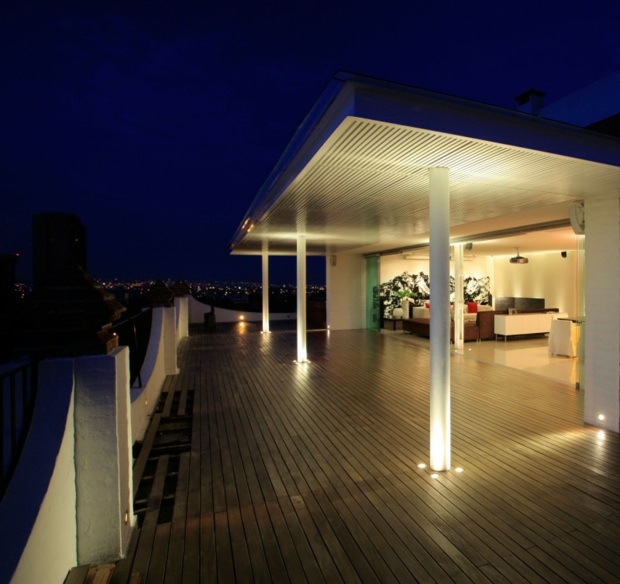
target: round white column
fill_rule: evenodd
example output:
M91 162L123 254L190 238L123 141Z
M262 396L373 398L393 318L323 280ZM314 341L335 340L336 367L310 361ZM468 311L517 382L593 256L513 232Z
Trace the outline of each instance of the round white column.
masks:
M430 275L431 279L430 294L430 465L433 470L441 471L450 469L450 361L449 264L449 168L430 168L429 173L430 250Z
M307 348L306 297L306 237L300 234L297 238L297 362L300 363L307 361Z
M266 333L270 332L269 311L269 257L267 253L263 251L262 258L262 332Z

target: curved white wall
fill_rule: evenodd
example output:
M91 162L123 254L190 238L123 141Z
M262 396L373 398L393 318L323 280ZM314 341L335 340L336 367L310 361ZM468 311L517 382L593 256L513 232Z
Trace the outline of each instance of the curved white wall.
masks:
M142 386L134 385L131 390L131 416L134 442L142 439L147 430L151 415L157 404L166 376L178 373L176 358L177 346L177 320L175 307L153 307L151 330L147 352L141 370Z
M75 398L75 445L77 540L78 564L103 563L116 561L123 556L127 548L134 524L133 505L133 465L129 391L129 348L120 346L108 354L79 357L74 360Z
M189 317L188 304L190 296L185 296L181 297L175 297L174 304L176 311L176 337L177 343L189 335Z
M133 510L132 442L146 430L150 413L157 403L166 375L178 373L176 358L178 341L187 335L187 302L182 299L173 308L154 308L150 340L143 370L144 387L134 387L130 412L128 347L119 347L109 354L43 361L40 366L38 392L32 424L19 464L0 505L0 538L3 547L0 556L0 583L25 584L63 581L71 568L79 564L120 559L124 555L134 523Z
M63 582L70 568L77 565L77 540L74 452L74 404L73 365L70 359L43 361L39 373L39 389L31 428L18 466L0 506L0 537L3 549L0 555L0 581L15 584L31 584L37 582Z
M246 321L251 322L262 321L262 312L255 312L236 310L214 307L216 323ZM211 306L203 303L190 296L188 297L189 324L204 324L204 314L211 312ZM270 313L269 319L273 321L284 320L296 320L296 313Z

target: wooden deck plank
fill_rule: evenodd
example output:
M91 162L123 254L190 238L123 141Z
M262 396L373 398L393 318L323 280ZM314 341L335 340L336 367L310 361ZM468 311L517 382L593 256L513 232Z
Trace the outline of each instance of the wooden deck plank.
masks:
M190 455L189 451L180 455L179 460L179 466L175 496L175 501L172 519L169 532L169 543L167 553L168 558L165 569L165 584L178 584L182 582L183 572L183 558L185 547L185 543L187 516L187 503L189 487Z
M89 572L90 566L89 564L85 565L77 566L70 570L63 584L84 584L84 583Z
M181 455L172 523L153 527L146 521L141 538L161 562L149 561L149 582L395 582L499 582L612 581L620 569L620 437L582 425L582 395L564 384L458 356L452 358L453 461L464 468L462 475L449 470L435 479L417 464L428 461L429 351L395 336L358 331L308 333L309 365L295 365L295 331L273 330L271 335L260 335L258 325L246 324L218 326L218 332L207 334L196 327L178 355L182 374L166 379L166 391L180 395L179 408L191 386L194 400L191 452ZM135 565L145 566L144 551L137 550Z
M162 393L162 397L166 396L165 397L163 408L161 413L163 418L167 418L171 416L172 412L172 407L175 395L174 385L170 384L166 393Z
M201 504L201 478L204 464L208 466L209 462L208 458L201 453L202 435L203 428L201 410L204 401L200 391L194 394L194 407L191 435L191 440L189 456L188 486L186 504L186 522L185 531L182 579L183 584L196 584L199 580L201 572L200 550L202 544L200 526ZM181 361L181 367L185 366L188 370L192 366L185 361ZM197 383L201 383L201 376L199 371L195 373Z
M133 491L134 497L136 496L150 453L153 444L158 431L161 414L157 413L153 415L153 416L142 443L142 446L133 467L133 473L134 487Z
M148 583L149 580L156 582L163 578L163 574L157 573L151 571L149 576L150 565L155 552L156 551L160 553L163 547L160 536L159 541L156 539L158 524L158 520L168 463L169 455L163 455L158 461L152 488L148 500L144 521L140 531L140 536L133 563L133 571L139 572ZM161 570L161 564L157 566Z

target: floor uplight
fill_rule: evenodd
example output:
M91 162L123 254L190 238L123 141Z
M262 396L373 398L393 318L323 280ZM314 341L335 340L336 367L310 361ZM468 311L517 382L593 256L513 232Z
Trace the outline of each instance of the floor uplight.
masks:
M603 414L599 414L598 416L598 420L600 421L604 421L605 419L605 415Z
M461 473L463 472L463 468L461 467L456 467L455 470L455 472L460 474Z
M439 478L439 474L437 473L433 473L429 476L434 479L438 479Z
M426 468L426 464L424 463L420 463L416 466L421 469L425 469Z

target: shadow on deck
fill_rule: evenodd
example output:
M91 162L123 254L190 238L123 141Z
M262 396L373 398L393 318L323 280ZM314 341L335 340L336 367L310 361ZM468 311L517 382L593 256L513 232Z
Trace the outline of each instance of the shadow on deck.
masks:
M195 328L179 354L181 373L166 380L159 409L136 465L136 509L141 520L128 557L109 569L109 582L187 583L202 582L490 582L617 582L620 572L620 436L582 425L582 395L564 384L470 359L451 359L453 470L435 476L428 469L429 405L428 401L429 351L391 336L364 331L317 331L308 333L309 364L295 365L296 337L288 322L265 336L254 323L220 325L214 334Z

